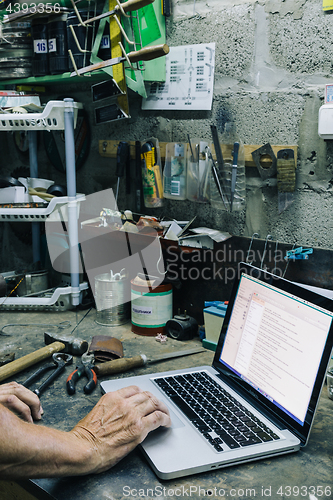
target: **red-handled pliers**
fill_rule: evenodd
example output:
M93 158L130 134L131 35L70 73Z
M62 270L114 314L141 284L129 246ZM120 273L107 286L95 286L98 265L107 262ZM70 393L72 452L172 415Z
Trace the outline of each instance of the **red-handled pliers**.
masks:
M78 380L84 375L89 379L83 390L85 394L91 394L97 385L97 375L93 369L94 363L94 355L91 356L86 356L85 359L82 355L81 361L81 365L77 366L76 370L71 373L67 379L66 384L68 394L73 395L75 392L75 385Z

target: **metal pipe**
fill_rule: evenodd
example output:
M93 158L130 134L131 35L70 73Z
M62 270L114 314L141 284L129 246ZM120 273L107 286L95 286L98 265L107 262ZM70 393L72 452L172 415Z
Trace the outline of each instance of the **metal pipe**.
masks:
M73 99L69 98L63 99L66 103L64 110L65 134L66 175L68 199L68 231L69 247L70 267L72 294L72 303L74 306L79 305L80 288L79 287L79 271L80 267L79 262L79 252L77 212L76 187L75 143L74 132L74 116Z
M37 130L29 131L28 130L29 150L30 178L38 178L38 172L37 149ZM32 234L32 243L33 263L39 262L41 260L40 243L40 222L33 222L31 226Z

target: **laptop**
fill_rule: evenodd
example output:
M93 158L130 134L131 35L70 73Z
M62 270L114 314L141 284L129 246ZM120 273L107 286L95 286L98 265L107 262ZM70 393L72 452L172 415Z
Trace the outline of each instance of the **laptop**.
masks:
M171 479L298 451L307 444L324 380L333 345L333 301L296 284L245 263L241 263L233 287L212 366L204 366L106 381L101 383L102 391L109 392L133 384L154 394L168 406L172 421L172 428L160 428L150 433L140 446L149 463L160 479Z

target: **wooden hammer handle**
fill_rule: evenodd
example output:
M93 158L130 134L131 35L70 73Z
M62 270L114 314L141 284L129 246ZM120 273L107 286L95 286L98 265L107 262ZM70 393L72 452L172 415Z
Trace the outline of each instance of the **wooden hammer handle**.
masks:
M61 342L55 342L40 349L0 367L0 382L39 362L49 357L54 353L60 352L65 349L65 345Z
M146 364L146 359L140 355L134 357L128 358L121 358L110 361L100 364L95 365L93 368L97 375L100 376L108 375L117 373L121 373L134 368L142 366Z

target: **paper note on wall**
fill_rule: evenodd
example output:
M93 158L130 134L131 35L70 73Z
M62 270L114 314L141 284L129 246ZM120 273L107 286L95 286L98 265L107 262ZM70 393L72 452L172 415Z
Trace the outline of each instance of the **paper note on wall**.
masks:
M167 109L178 110L210 110L212 105L214 79L215 61L215 43L209 43L174 47L170 47L170 51L166 58L166 81L163 83L154 83L149 86L147 90L147 98L142 99L142 109L147 110Z

